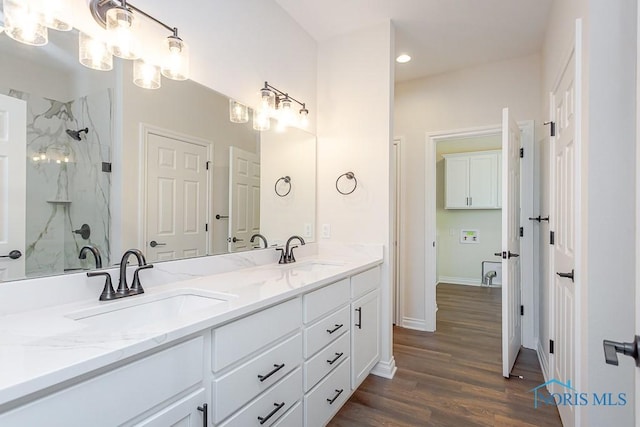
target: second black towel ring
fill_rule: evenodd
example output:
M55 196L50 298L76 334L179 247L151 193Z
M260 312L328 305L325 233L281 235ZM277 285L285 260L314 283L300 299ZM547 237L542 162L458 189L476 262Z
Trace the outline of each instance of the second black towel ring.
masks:
M290 193L291 189L291 179L288 175L283 177L279 178L276 182L274 186L275 193L280 197L284 197L288 195ZM280 181L284 181L285 184L288 184L288 190L284 193L279 192L278 189L278 185Z
M354 192L357 187L357 180L353 172L346 172L338 177L336 181L336 189L339 193L344 195L348 195ZM340 190L339 185L338 185L341 178L342 178L345 177L349 180L353 180L354 181L354 185L351 191L345 192Z

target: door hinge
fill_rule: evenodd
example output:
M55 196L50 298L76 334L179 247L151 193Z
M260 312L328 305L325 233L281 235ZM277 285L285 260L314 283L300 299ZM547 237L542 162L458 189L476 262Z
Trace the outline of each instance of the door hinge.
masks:
M550 136L553 137L556 135L555 128L555 122L551 121L549 121L542 124L546 125L550 125Z
M206 223L205 226L205 232L208 232L208 223Z
M554 354L554 340L549 340L549 352L550 354Z
M209 170L210 168L210 163L211 163L210 161L206 161L206 170Z
M519 156L520 158L524 158L524 148L520 148L519 152Z
M554 231L550 231L550 236L549 241L550 245L554 245L555 243L555 235Z
M519 230L519 235L520 237L524 237L524 227L520 227Z
M520 315L523 316L524 316L524 307L522 304L520 307Z

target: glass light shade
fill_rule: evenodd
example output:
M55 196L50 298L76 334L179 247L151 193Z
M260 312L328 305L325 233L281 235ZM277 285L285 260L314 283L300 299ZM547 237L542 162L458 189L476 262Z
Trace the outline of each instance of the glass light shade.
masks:
M247 123L249 116L248 111L248 107L234 100L230 99L229 102L229 107L230 121L234 123Z
M161 87L161 78L160 67L144 61L145 60L135 60L133 67L133 82L139 87L147 89L157 89Z
M139 58L139 42L135 36L135 31L138 25L138 21L131 11L121 6L117 6L108 10L106 14L106 25L109 49L112 54L120 58L133 60Z
M72 8L69 0L43 0L41 3L41 11L43 22L43 24L52 29L60 31L69 31L73 29L72 20Z
M279 124L283 127L287 127L293 125L295 115L293 111L292 105L292 101L288 98L284 98L280 100L278 107L278 118Z
M303 128L304 128L308 127L309 123L308 113L309 113L307 109L303 107L299 112L299 126Z
M255 109L253 112L253 129L260 131L265 131L270 129L270 117L266 112Z
M105 42L95 39L84 33L80 32L79 35L79 62L83 65L89 68L102 71L108 71L113 69L113 57L108 48Z
M261 89L260 94L260 101L258 109L268 115L272 114L275 109L275 102L276 100L275 93L269 89Z
M189 50L187 44L182 41L183 40L176 36L169 36L164 41L164 47L165 55L162 66L162 74L166 77L175 80L187 80L189 77Z
M42 16L39 12L37 6L37 2L33 0L3 0L3 11L5 19L5 30L8 36L19 42L30 45L41 46L48 43L48 33L47 28L42 21Z

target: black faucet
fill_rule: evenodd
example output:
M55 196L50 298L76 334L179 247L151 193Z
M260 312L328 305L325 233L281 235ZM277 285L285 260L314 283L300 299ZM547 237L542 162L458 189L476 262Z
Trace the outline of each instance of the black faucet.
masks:
M252 234L250 241L252 243L254 243L256 237L260 239L264 242L264 248L267 248L268 246L267 239L261 234L257 233L253 235Z
M289 238L286 243L285 250L283 254L284 260L285 261L281 263L291 263L296 261L296 260L293 253L293 249L298 247L297 245L295 246L290 246L291 242L296 239L302 244L300 245L305 245L305 242L303 238L299 236L295 235Z
M123 255L120 265L120 276L118 288L116 291L117 294L124 296L134 295L144 293L144 291L140 283L139 276L139 270L153 268L153 264L147 264L145 257L139 249L128 249ZM133 281L130 288L129 288L126 275L127 261L130 255L133 255L137 258L138 266L134 273Z
M95 264L96 269L100 269L103 267L102 264L101 254L97 248L93 246L87 245L88 246L83 246L80 251L79 254L78 258L82 260L86 259L86 252L90 252L92 253L95 260Z

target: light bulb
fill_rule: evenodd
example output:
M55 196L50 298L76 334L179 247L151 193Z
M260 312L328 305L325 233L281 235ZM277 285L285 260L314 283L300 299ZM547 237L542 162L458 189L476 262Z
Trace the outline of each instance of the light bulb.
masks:
M266 112L255 109L253 112L253 129L260 131L265 131L270 129L270 117Z
M109 49L113 55L117 56L124 59L137 59L139 56L139 51L138 42L133 31L137 28L138 21L131 11L121 6L117 6L108 10L106 16L106 27L108 35L109 45Z
M309 124L309 120L308 115L309 111L303 106L303 107L299 112L299 126L303 128L307 128Z
M32 158L33 162L38 162L40 159L41 158L37 155L34 155Z
M79 60L81 64L89 68L97 70L106 71L112 70L113 66L113 56L109 51L106 44L99 40L95 39L81 32L79 34Z
M134 63L134 84L145 89L157 89L161 87L161 75L159 67L143 60L136 60Z
M162 66L162 74L166 77L175 80L185 80L189 78L189 57L188 46L178 37L173 35L166 38L164 42L165 57Z
M69 157L67 156L64 157L64 162L67 163L69 163Z
M285 99L280 100L278 110L278 120L281 125L285 127L291 126L294 121L294 113L292 107L292 101L287 97L283 98Z
M45 153L44 152L40 154L40 160L46 160L47 157Z
M272 114L275 108L275 93L267 88L265 88L260 90L260 101L259 105L258 110L263 111L265 114L270 115Z
M48 33L47 28L42 22L41 15L38 11L34 0L3 0L3 11L5 19L5 30L8 36L19 42L30 45L39 46L47 44L48 40Z
M229 103L229 107L230 121L234 123L248 123L248 107L230 98Z

